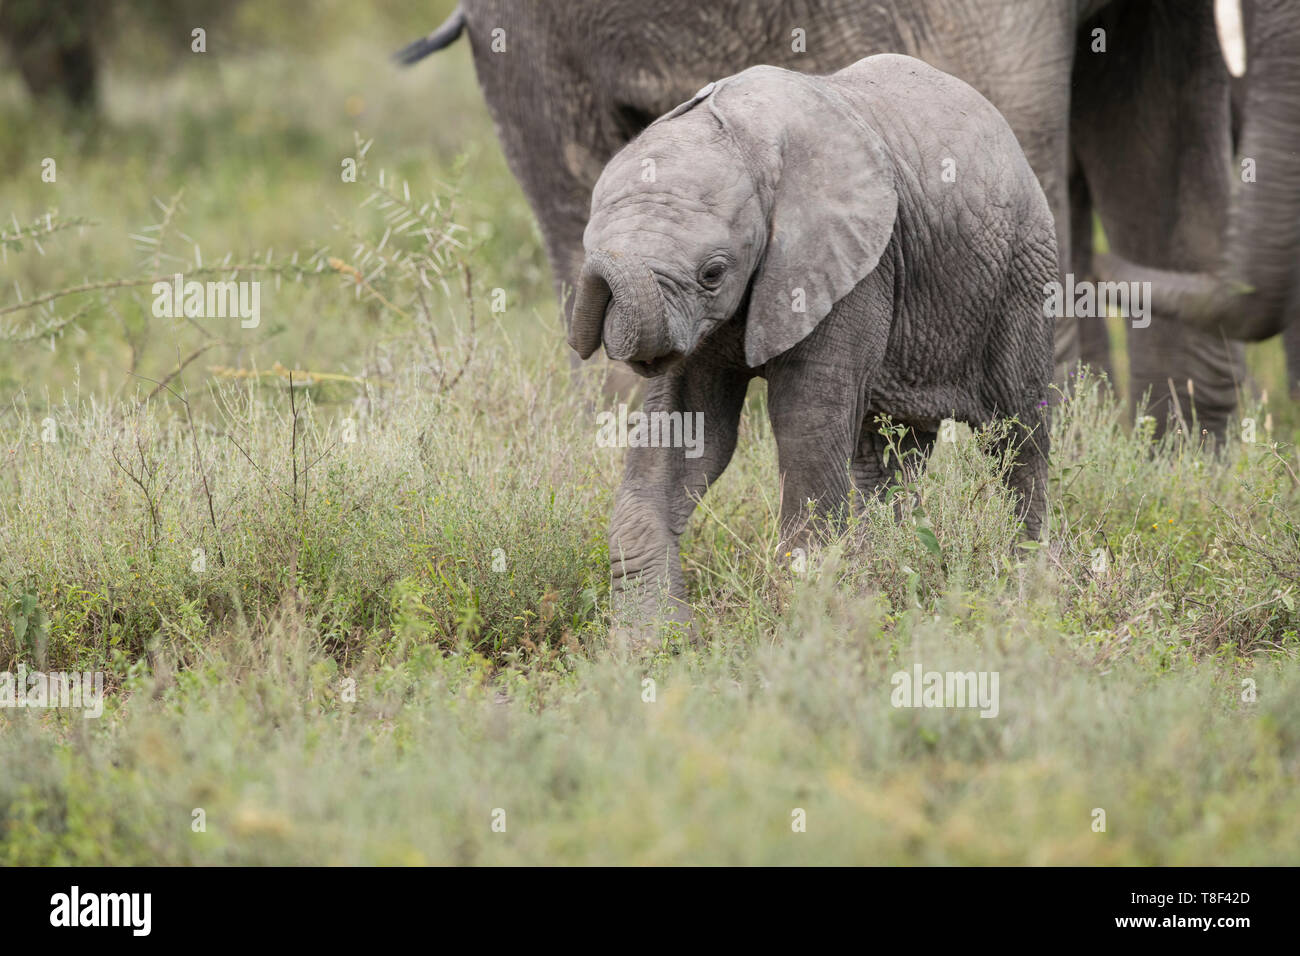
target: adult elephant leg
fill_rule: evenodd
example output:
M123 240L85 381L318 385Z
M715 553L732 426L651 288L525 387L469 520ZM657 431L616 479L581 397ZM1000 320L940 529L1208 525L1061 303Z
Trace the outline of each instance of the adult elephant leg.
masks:
M549 46L558 31L567 29L564 10L553 5L481 0L466 7L476 73L510 169L520 185L538 221L566 328L571 314L573 294L585 257L583 235L589 214L592 190L606 162L639 130L602 101L596 101L582 63L555 56ZM625 364L609 362L599 354L588 361L604 371L604 391L608 396L626 399L640 390L640 380ZM493 49L493 32L500 30L505 48ZM583 367L582 361L570 353L571 369Z
M738 423L751 373L743 363L743 328L736 322L722 328L679 366L648 382L642 414L679 416L683 439L689 422L691 446L628 448L624 478L616 494L609 541L612 578L613 634L634 646L653 638L659 621L689 622L690 614L680 561L679 540L700 497L725 469L735 448ZM667 419L660 419L659 434L663 436Z
M1130 260L1173 271L1211 271L1219 259L1229 202L1230 142L1228 75L1217 45L1211 5L1171 0L1110 5L1082 29L1076 57L1072 123L1073 146L1112 251ZM1217 335L1192 331L1154 304L1146 328L1127 323L1131 398L1136 406L1148 390L1158 429L1163 430L1176 402L1189 427L1193 411L1200 426L1221 439L1236 402L1236 389L1244 377L1244 348ZM1094 29L1105 30L1106 52L1092 52L1090 41Z

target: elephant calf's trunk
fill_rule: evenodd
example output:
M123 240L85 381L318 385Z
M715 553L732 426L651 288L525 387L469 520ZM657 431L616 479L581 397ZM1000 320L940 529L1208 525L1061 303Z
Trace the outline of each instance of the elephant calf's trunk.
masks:
M568 337L569 345L585 360L599 347L603 337L608 357L620 361L649 361L673 351L674 344L669 333L666 308L662 293L652 272L640 261L633 257L598 250L588 255L578 285Z

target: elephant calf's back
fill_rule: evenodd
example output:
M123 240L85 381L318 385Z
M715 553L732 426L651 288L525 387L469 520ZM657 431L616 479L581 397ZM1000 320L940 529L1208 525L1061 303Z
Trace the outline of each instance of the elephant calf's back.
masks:
M991 103L969 85L918 60L896 54L869 57L835 75L893 152L907 281L897 284L895 317L876 395L894 414L932 427L936 418L953 417L977 423L1004 413L1029 414L1045 398L1051 373L1055 321L1044 314L1044 286L1058 278L1054 221L1046 198L1008 123Z

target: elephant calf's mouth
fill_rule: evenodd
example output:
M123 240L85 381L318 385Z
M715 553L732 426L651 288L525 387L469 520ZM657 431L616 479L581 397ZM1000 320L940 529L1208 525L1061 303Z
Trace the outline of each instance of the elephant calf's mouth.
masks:
M674 351L647 361L632 361L626 362L636 373L646 378L651 378L659 376L667 372L680 363L684 356L681 352Z

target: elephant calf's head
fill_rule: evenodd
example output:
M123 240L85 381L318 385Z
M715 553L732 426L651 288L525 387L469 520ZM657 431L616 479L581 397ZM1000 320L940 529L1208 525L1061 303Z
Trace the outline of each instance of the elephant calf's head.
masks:
M712 329L736 315L749 294L745 347L747 363L753 368L797 344L876 264L892 233L897 203L892 168L880 138L855 115L827 80L760 66L726 81L655 123L611 161L597 182L584 241L587 254L574 305L568 343L585 359L603 343L609 358L627 362L643 375L658 375L691 351Z

